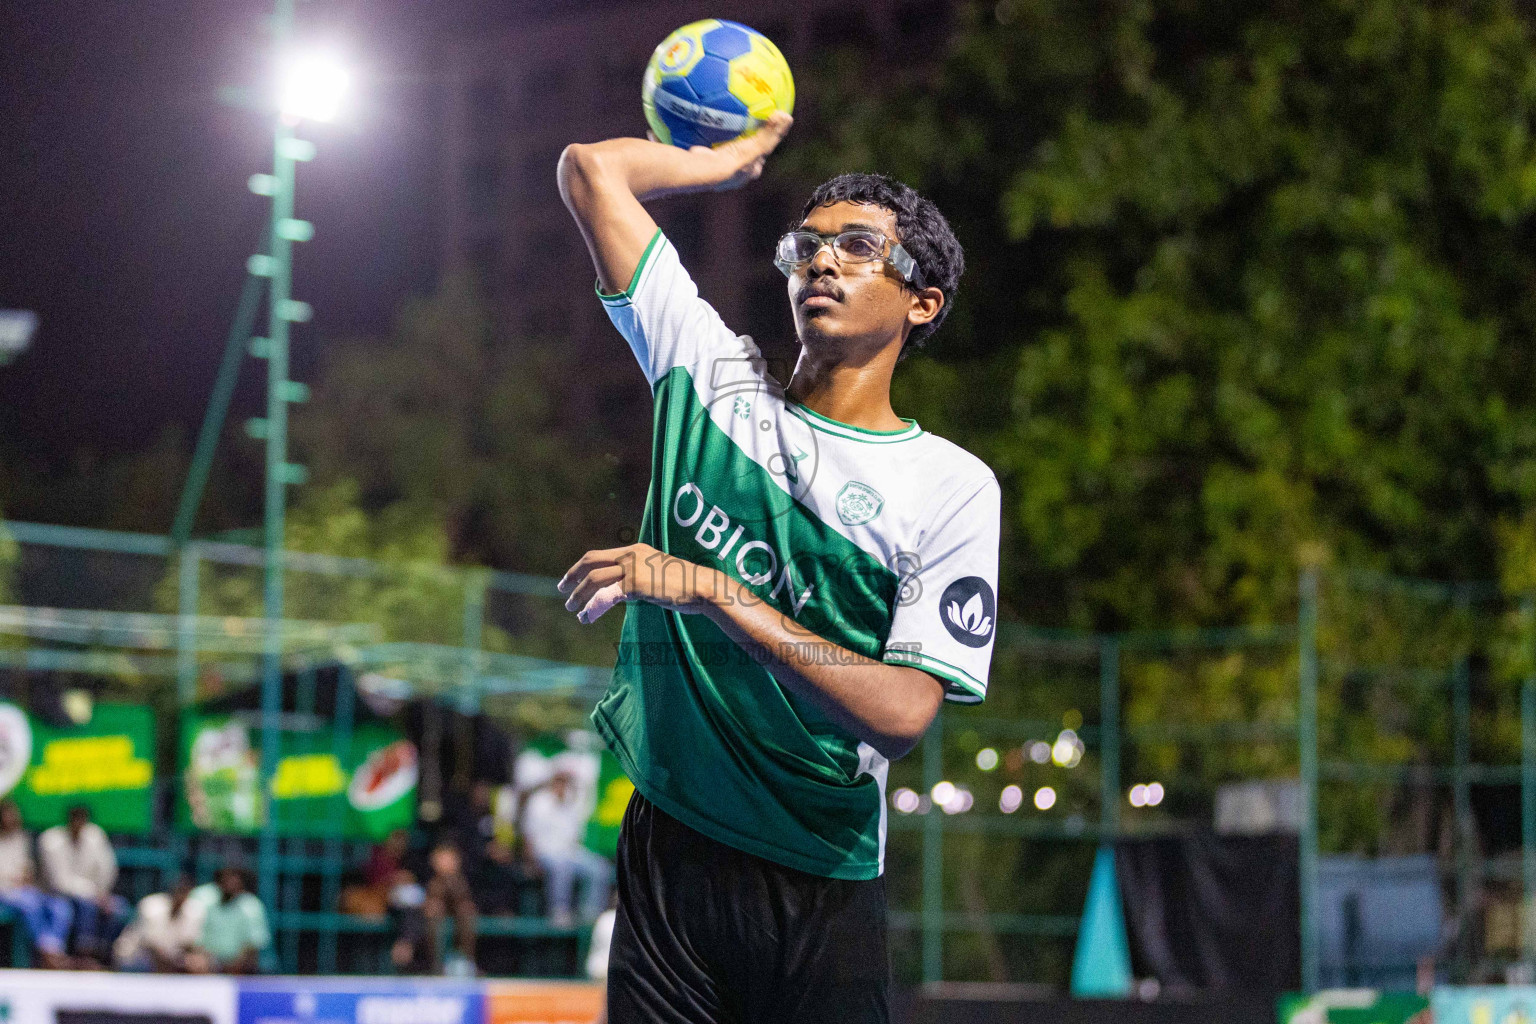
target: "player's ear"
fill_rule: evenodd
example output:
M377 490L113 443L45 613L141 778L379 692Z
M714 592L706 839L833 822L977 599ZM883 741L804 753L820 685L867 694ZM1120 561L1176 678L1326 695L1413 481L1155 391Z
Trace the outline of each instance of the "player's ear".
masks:
M929 287L913 293L910 299L907 321L914 327L929 323L938 315L945 301L943 291L936 287Z

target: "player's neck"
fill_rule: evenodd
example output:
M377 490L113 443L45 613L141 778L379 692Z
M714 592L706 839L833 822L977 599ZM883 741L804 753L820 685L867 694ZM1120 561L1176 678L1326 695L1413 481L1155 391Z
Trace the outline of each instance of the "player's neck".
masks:
M851 362L815 354L803 348L785 392L789 398L823 416L852 426L873 430L899 430L908 425L895 414L890 402L890 385L893 363L883 353L867 361Z

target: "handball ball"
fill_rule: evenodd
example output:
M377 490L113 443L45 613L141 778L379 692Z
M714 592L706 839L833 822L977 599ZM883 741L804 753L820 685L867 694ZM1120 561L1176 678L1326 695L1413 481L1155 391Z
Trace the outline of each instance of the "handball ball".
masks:
M655 50L646 69L642 86L642 101L646 118L657 141L686 148L698 145L715 146L755 132L775 110L793 111L794 86L789 66L775 44L762 34L736 22L707 18L676 29Z

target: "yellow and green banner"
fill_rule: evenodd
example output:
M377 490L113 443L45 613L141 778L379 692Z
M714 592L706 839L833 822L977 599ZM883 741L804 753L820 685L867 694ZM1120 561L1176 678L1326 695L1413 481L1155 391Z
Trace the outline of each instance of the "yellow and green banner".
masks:
M331 729L281 731L278 760L266 799L259 786L260 734L247 716L192 716L185 721L181 742L182 797L177 808L179 824L213 832L248 833L261 829L269 812L279 835L294 837L381 838L396 827L409 827L414 819L419 772L416 749L397 729L373 723L356 726L349 744L339 750Z
M63 822L70 806L83 804L91 809L93 820L110 832L143 834L151 829L156 723L151 709L139 705L105 703L96 705L85 725L53 726L10 703L0 702L0 795L14 798L28 828L43 829Z

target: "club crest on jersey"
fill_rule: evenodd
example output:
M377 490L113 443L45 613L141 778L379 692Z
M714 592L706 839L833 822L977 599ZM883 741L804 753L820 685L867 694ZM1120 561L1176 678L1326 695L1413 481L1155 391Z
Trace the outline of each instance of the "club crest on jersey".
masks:
M847 525L860 525L870 522L878 516L883 508L884 500L877 490L859 481L848 481L838 493L836 500L836 510L840 520Z
M980 576L969 576L952 581L942 594L939 606L940 617L948 633L960 643L973 648L983 647L991 640L995 627L995 599L990 585Z

